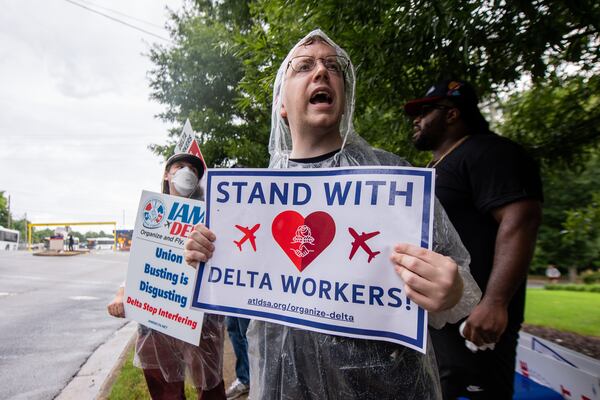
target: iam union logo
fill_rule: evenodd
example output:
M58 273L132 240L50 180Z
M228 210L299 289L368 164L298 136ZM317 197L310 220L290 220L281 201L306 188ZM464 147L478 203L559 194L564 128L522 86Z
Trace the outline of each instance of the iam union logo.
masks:
M164 205L161 200L157 199L151 199L147 201L144 207L144 219L143 226L150 229L154 229L160 226L164 218L165 213L165 209Z

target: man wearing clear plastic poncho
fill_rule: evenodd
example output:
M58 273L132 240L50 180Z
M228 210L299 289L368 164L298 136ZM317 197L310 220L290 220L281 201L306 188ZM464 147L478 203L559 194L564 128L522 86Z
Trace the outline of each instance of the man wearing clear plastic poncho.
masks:
M433 350L429 339L426 355L394 343L334 336L261 321L252 321L248 333L252 399L441 399L441 390ZM354 132L352 121L355 81L354 68L346 53L320 30L315 30L299 41L289 53L279 69L274 86L271 135L269 144L271 168L314 168L382 165L387 166L404 166L409 164L395 155L371 147ZM436 201L434 228L434 252L405 244L397 244L389 260L406 284L405 291L412 300L429 311L429 325L440 328L447 322L455 322L467 315L479 300L481 293L468 270L469 256L441 206ZM199 224L186 244L186 261L192 266L213 256L215 234Z

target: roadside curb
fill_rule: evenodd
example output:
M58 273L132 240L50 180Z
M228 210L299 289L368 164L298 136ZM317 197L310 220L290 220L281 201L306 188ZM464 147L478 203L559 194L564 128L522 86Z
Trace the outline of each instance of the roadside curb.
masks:
M129 322L113 334L111 338L106 342L98 347L81 368L77 374L61 392L55 399L57 400L106 399L110 393L110 390L120 371L122 366L126 359L128 351L134 343L137 323L133 322Z

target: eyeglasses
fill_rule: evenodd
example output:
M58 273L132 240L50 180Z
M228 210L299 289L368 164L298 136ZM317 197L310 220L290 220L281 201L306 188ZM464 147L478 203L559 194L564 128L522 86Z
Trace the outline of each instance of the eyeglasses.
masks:
M300 73L309 72L315 68L319 59L325 68L329 71L337 74L344 73L347 69L349 65L349 60L345 57L336 55L332 55L321 58L316 58L312 56L304 55L306 56L296 56L291 59L288 64L288 68L291 67L293 71Z
M452 107L440 104L426 104L422 106L419 113L414 116L417 117L423 118L434 110L448 110L453 108L455 107Z

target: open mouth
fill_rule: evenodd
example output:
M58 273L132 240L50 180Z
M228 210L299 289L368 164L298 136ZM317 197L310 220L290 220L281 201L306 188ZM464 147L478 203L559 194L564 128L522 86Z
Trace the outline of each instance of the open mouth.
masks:
M325 91L318 91L312 95L309 101L312 104L332 104L333 100L333 99L330 94Z

